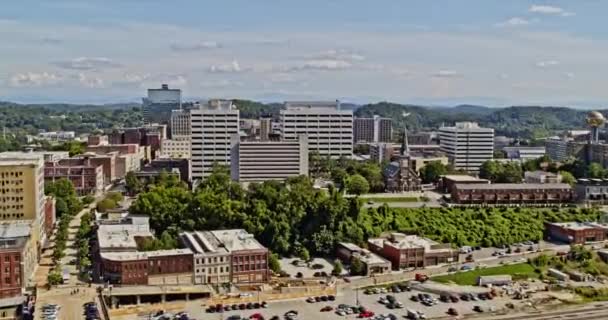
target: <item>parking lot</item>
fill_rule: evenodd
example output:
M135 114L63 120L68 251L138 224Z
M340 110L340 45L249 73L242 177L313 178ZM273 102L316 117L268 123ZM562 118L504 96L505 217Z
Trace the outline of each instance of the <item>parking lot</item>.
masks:
M406 315L408 309L422 312L429 318L449 316L447 312L449 308L454 308L459 314L474 313L473 308L480 305L484 310L505 308L506 304L513 301L507 298L496 297L492 300L476 301L441 302L439 294L430 294L430 296L438 301L434 306L426 306L419 302L415 302L411 300L412 295L417 295L424 292L416 290L406 291L399 293L366 294L361 290L356 291L346 290L338 295L335 301L309 303L303 299L288 301L274 302L268 303L268 308L251 310L223 312L221 315L217 313L206 313L203 307L191 305L187 310L191 316L197 319L225 319L236 314L246 318L257 313L262 314L266 320L276 315L283 319L283 315L288 311L295 310L299 313L298 319L308 320L329 319L351 319L356 318L357 314L342 316L335 313L337 306L343 304L354 306L358 303L377 315L382 314L387 315L391 313L401 319ZM404 307L396 309L390 309L385 305L378 302L380 297L386 297L387 294L393 295ZM334 310L326 312L319 311L326 306L331 306Z

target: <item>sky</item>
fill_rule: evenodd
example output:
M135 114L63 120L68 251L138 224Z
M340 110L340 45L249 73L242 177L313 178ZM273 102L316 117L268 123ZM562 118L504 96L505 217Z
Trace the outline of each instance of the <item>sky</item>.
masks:
M608 71L608 30L605 17L608 12L608 1L597 0L541 1L507 0L218 0L98 0L21 0L4 2L0 11L0 100L33 103L51 102L100 103L140 101L147 88L158 88L162 82L183 90L185 99L237 98L280 102L286 100L336 100L359 103L383 101L435 105L478 104L497 107L513 105L555 105L585 108L601 108L608 100L604 72Z

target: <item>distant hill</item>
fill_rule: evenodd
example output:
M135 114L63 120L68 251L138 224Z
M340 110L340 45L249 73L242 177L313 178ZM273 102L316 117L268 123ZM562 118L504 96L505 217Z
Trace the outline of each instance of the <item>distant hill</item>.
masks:
M354 110L355 117L370 117L376 115L393 119L394 127L398 132L405 122L410 130L427 129L435 129L443 124L450 125L459 121L474 121L496 130L496 134L522 138L536 138L548 136L562 130L584 128L587 111L562 107L516 106L504 108L493 108L475 105L460 105L452 107L435 107L384 102L380 102L361 106L343 102L342 107ZM51 130L74 130L81 133L92 128L104 129L124 125L132 126L141 123L141 105L137 103L122 103L98 105L82 104L21 104L0 101L0 124L12 128L25 128L30 132L38 129ZM240 110L241 118L257 118L266 116L278 119L283 103L264 103L248 100L235 99L234 102ZM68 119L58 120L51 117L59 115L67 115ZM403 119L403 113L411 113L407 118ZM608 116L608 110L602 110L603 115Z

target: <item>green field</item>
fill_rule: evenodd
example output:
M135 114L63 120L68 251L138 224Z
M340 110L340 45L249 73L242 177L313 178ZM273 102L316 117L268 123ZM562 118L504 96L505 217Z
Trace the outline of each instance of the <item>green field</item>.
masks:
M453 274L434 277L430 279L434 281L444 283L454 283L460 285L476 285L478 276L499 275L512 275L515 280L525 278L538 278L539 274L534 271L534 267L527 263L519 263L521 264L516 264L484 268L463 272L458 272Z
M371 201L380 203L389 202L417 202L421 201L420 198L416 197L371 197L367 198L361 198L366 201Z

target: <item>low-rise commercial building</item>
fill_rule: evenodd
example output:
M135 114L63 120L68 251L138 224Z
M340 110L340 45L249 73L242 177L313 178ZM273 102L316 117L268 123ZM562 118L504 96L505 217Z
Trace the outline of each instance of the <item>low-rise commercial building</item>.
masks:
M488 184L491 182L486 179L481 179L473 176L467 175L443 175L440 181L439 188L442 192L446 193L450 193L453 191L455 184Z
M451 248L451 244L441 244L432 240L414 235L407 235L400 233L393 233L387 238L373 238L368 240L369 250L377 254L392 262L392 268L396 270L402 268L416 268L425 267L442 264L458 262L459 254L457 250Z
M231 255L227 248L209 231L196 231L194 232L185 232L180 234L180 239L184 246L193 251L194 271L194 284L219 284L231 282Z
M557 184L553 183L540 184L514 183L502 183L500 184L456 184L453 189L451 195L451 202L457 204L492 205L503 205L507 204L522 205L531 205L554 204L571 203L574 199L574 194L570 185L561 183Z
M391 268L391 262L368 250L351 243L340 242L337 246L337 257L346 264L352 263L353 259L356 259L364 265L365 271L365 275L367 276L389 272Z
M231 283L263 283L268 281L270 273L268 265L268 257L269 251L256 240L253 235L248 233L242 229L234 229L230 230L220 230L210 231L219 242L223 243L225 248L231 253Z
M562 177L560 174L538 170L536 171L526 171L524 174L524 183L536 183L540 184L545 183L562 183Z
M164 171L170 174L177 171L181 180L186 183L190 183L191 181L192 168L191 167L191 162L189 159L167 158L160 158L152 161L148 164L142 168L141 172L159 172Z
M511 275L491 275L487 276L479 276L477 280L477 285L480 286L496 286L511 285L512 283L512 279Z
M550 240L559 241L571 244L584 244L588 242L604 241L607 237L608 230L608 226L602 224L594 223L567 222L563 223L557 223L545 222L545 237Z
M176 158L191 159L191 139L188 135L184 137L174 137L171 139L166 139L162 141L160 156L162 158Z
M608 203L608 179L578 179L575 187L576 197L578 201L590 203L603 204Z
M32 285L32 277L38 262L38 253L36 244L33 242L36 240L31 237L32 230L30 222L6 222L0 224L0 299L23 296L26 292L26 288Z
M79 196L100 194L104 187L104 177L102 165L95 165L86 159L65 159L57 162L46 162L44 166L44 176L45 182L53 182L62 179L66 179L72 182L76 192Z
M506 158L509 159L519 160L523 162L530 160L535 160L542 157L546 154L546 147L533 147L517 146L512 147L504 147L503 150L506 154Z

